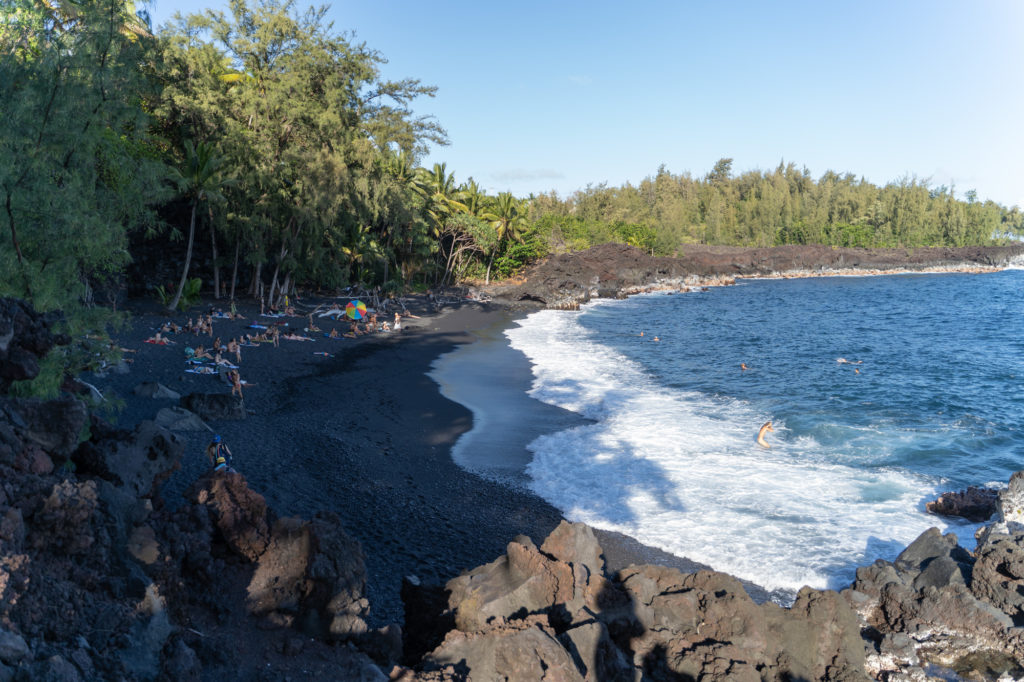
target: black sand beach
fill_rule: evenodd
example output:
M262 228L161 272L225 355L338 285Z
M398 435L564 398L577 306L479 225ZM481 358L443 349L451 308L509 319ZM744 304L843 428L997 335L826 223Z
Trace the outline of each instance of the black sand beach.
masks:
M281 340L279 349L269 344L243 349L240 374L250 384L245 391L246 420L209 422L234 452L234 465L279 516L308 516L325 509L337 514L365 551L372 625L403 621L400 589L403 576L414 575L426 583L443 583L463 571L494 560L517 534L542 539L561 521L559 511L529 491L496 483L465 471L453 462L449 449L473 425L470 410L443 397L427 373L437 357L476 338L471 331L511 324L512 314L498 306L468 301L436 311L424 297L410 299L409 311L422 317L408 321L406 330L335 341L313 332L314 342ZM129 373L87 378L109 397L119 396L126 403L116 422L130 428L173 402L134 396L131 389L142 381L157 381L179 393L230 393L230 386L218 377L185 373L185 346L212 341L192 334L173 335L176 345L160 346L143 343L164 320L184 321L189 315L166 316L155 303L135 302L130 323L116 338L124 347L135 349ZM655 562L695 571L700 566L612 533L599 534L610 568ZM209 466L203 451L211 432L177 432L187 445L184 466L165 484L164 503L176 507L188 486ZM246 331L259 312L243 306L244 321L216 320L214 334L225 341ZM301 332L309 322L304 316L278 319ZM530 385L529 366L523 358L522 391ZM316 319L323 332L342 324ZM520 445L532 440L530 428L525 426ZM300 309L312 309L313 301L299 301ZM557 410L530 399L538 409ZM313 354L325 351L334 354L333 358Z

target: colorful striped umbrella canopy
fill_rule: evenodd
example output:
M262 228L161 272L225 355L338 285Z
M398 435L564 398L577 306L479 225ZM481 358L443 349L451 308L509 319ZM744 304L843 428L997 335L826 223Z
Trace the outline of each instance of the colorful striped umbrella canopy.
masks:
M356 301L351 301L346 305L345 312L346 316L352 319L356 320L364 318L366 316L367 310L366 306L361 300L354 300Z

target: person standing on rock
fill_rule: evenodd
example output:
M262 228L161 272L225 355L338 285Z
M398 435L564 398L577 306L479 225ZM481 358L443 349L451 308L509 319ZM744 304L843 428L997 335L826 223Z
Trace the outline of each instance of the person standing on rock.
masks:
M213 439L207 447L206 452L210 461L211 466L215 470L229 470L232 460L232 453L225 443L222 442L221 436L215 434Z

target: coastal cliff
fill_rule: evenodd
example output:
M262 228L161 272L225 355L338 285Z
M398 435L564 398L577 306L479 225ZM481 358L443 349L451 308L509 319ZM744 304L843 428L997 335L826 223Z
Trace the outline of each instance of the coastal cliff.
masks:
M978 534L977 547L967 548L932 528L892 560L859 568L855 583L840 592L804 588L790 607L754 602L736 579L714 571L687 573L650 564L611 569L596 536L587 526L562 522L544 535L503 537L504 554L441 583L407 573L403 583L404 623L375 623L366 560L369 542L404 550L390 538L368 535L329 511L298 518L268 502L273 491L257 488L241 473L203 473L185 487L181 503L168 504L166 482L189 458L182 434L145 419L132 429L118 429L90 412L71 381L63 398L47 402L0 396L0 680L327 679L350 680L709 680L1014 679L1024 675L1024 519L1024 472L1017 473L998 496L995 519ZM0 300L0 377L30 378L50 346L70 341L52 334L53 318L37 315L26 304ZM662 286L661 271L636 250L607 246L622 257L600 266L600 251L558 266L580 274L572 296L624 295L633 287ZM923 268L995 268L1024 253L1015 248L978 251L975 261L926 259ZM555 266L543 263L508 301L540 301L538 280ZM727 274L710 265L698 274L667 268L693 285ZM762 273L751 264L751 274L777 274L778 253ZM397 496L386 503L399 517L406 504Z

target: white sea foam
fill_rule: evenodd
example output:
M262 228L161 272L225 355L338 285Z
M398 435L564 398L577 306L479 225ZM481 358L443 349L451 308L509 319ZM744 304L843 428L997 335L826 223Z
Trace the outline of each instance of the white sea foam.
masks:
M795 590L802 586L841 587L849 583L856 567L880 558L891 559L922 532L933 525L959 533L967 547L975 526L945 527L938 518L923 513L921 500L934 495L936 482L897 468L862 468L839 464L835 446L824 446L808 436L787 440L786 424L776 422L770 451L755 445L756 428L773 415L760 413L742 401L718 398L661 387L633 361L603 344L577 322L582 312L544 311L535 313L505 332L512 346L528 356L535 376L531 396L592 418L598 422L543 436L528 445L534 456L528 467L533 489L573 520L625 534L669 552L696 560L772 589Z

